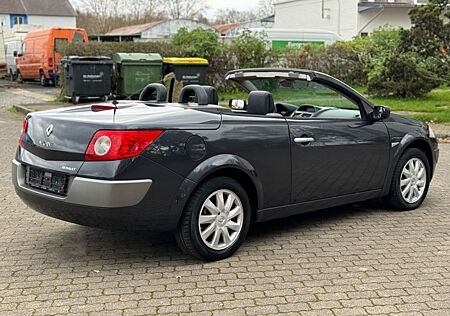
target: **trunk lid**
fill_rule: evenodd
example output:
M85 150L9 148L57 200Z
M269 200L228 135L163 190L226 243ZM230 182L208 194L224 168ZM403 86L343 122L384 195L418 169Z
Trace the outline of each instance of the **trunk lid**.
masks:
M84 160L84 154L89 143L96 131L104 129L119 130L147 130L160 129L164 130L175 129L217 129L221 124L221 114L204 112L174 104L160 104L148 105L137 102L120 102L115 110L92 111L92 105L31 113L28 117L28 125L24 148L43 159L48 160L68 161L75 160ZM113 106L105 103L100 105Z

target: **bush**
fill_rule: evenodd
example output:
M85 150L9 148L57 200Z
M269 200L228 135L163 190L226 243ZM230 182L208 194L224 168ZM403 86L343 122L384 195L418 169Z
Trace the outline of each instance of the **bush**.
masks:
M221 53L223 49L223 45L219 42L217 33L211 30L206 30L199 28L195 29L190 32L185 28L181 28L178 32L172 39L172 44L176 46L185 56L192 57L199 57L209 59L213 58Z
M228 48L233 60L234 68L255 68L264 67L272 65L274 57L274 53L268 45L268 43L265 39L265 33L259 33L243 32L242 34L232 41Z
M64 46L60 55L65 56L104 56L111 57L115 53L158 53L163 56L170 57L177 57L182 56L182 54L178 47L169 42L160 41L156 42L95 42L71 44Z
M380 29L371 34L370 36L357 38L351 41L341 41L324 47L315 45L305 45L298 48L287 48L283 52L282 66L293 68L301 68L310 69L323 72L335 77L349 84L358 85L367 85L368 73L373 69L373 60L381 55L385 55L398 46L400 36L398 30L390 29Z
M385 56L381 56L374 62L374 66L368 77L368 93L373 95L386 96L414 97L422 95L438 87L440 82L434 79L434 75L430 70L433 66L435 61L430 59L426 60L414 53L394 53Z

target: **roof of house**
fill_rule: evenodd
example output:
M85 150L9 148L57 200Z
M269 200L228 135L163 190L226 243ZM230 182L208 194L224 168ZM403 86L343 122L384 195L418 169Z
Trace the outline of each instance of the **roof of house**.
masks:
M127 36L140 35L146 30L162 22L163 21L153 21L155 22L151 22L143 24L127 26L114 29L106 33L105 35L116 36Z
M68 0L0 0L0 14L20 14L33 15L56 16L67 16L72 17L76 16L76 12L73 7Z
M234 23L224 24L214 25L213 28L217 30L220 34L225 34L229 32L229 31L238 27L247 22L242 22L238 23Z
M213 25L213 28L218 32L223 35L237 28L242 27L242 26L247 27L247 25L260 22L261 24L264 23L273 24L275 15L274 15L267 17L260 20L253 20L237 22L233 23L223 24Z

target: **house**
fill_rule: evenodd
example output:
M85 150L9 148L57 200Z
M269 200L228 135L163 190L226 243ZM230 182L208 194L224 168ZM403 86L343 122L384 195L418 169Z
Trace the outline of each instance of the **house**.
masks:
M228 38L232 38L238 36L242 31L247 30L253 28L272 28L274 23L274 15L262 19L253 21L237 22L238 23L220 24L213 26L217 31L221 37Z
M416 5L425 4L427 0L277 0L275 3L275 27L289 29L310 29L328 31L333 32L344 39L349 40L356 36L363 36L368 34L381 27L387 26L409 28L411 24L408 14L409 10Z
M207 24L187 19L175 19L171 20L158 21L137 25L127 26L115 29L110 31L105 34L88 36L90 40L105 41L140 41L163 40L170 39L173 35L177 33L180 28L185 28L189 31L198 28L215 30Z
M1 30L6 33L10 31L15 25L28 24L41 26L45 28L58 27L76 27L76 12L68 0L0 0L0 22Z

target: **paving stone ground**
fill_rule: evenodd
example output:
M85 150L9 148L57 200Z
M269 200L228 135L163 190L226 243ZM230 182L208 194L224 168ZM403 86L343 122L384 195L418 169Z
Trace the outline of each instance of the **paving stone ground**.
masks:
M220 315L257 315L274 314L309 315L450 315L450 199L448 193L450 182L450 145L441 145L441 160L427 200L421 208L413 212L399 213L381 209L377 205L365 204L341 207L256 225L251 231L247 241L233 258L214 263L205 263L192 259L181 253L171 236L148 233L114 232L83 227L46 217L27 208L14 194L10 177L10 162L14 154L21 125L21 118L0 109L0 315L142 315L165 314Z

